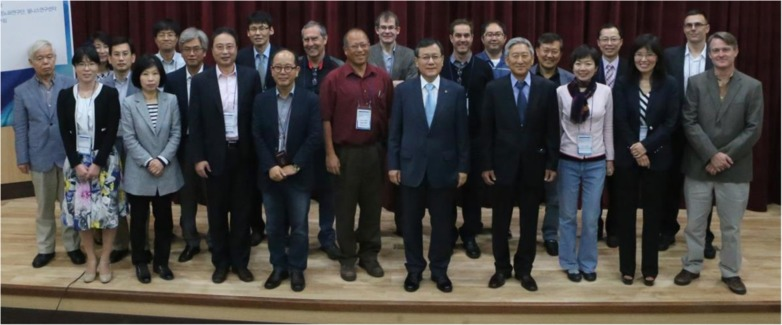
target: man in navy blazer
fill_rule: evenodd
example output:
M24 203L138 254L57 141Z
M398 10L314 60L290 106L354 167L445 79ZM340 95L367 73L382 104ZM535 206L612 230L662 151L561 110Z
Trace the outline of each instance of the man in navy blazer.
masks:
M431 277L441 292L452 292L452 284L446 273L453 249L454 235L453 231L456 189L465 183L469 169L469 128L465 103L465 89L457 83L440 77L444 58L442 45L434 39L422 39L415 49L416 63L421 77L404 82L397 87L394 96L388 145L389 178L392 183L401 186L402 213L406 263L408 275L404 283L405 290L412 292L418 289L426 263L423 255L422 232L422 221L425 209L429 209L432 232L429 253Z
M505 47L506 62L511 70L511 75L489 82L484 98L482 119L483 169L482 177L484 182L493 188L494 200L492 211L492 244L495 263L495 273L489 281L489 288L500 288L511 275L513 267L522 286L529 291L537 291L537 286L531 272L536 253L536 237L539 205L544 191L544 182L553 182L556 176L560 140L556 86L553 82L528 72L534 61L533 45L525 38L517 37L508 41ZM520 231L519 242L512 267L509 257L508 235L513 209L517 202L519 207Z
M272 58L279 49L278 47L270 43L270 38L274 33L273 22L270 14L264 11L257 11L248 16L248 27L247 36L251 39L252 45L241 49L238 53L236 59L237 64L249 67L255 69L258 73L261 79L261 86L263 90L274 88L275 84L271 72Z
M189 109L189 121L190 137L187 149L197 174L206 179L209 202L207 209L210 234L212 238L212 262L216 269L212 277L213 283L222 283L226 278L230 266L243 282L253 281L253 275L247 268L249 262L250 246L249 218L253 184L247 181L252 177L256 162L251 129L252 105L255 95L260 92L260 82L258 74L253 70L236 64L237 38L234 30L222 26L215 31L212 41L212 53L217 66L194 76L191 82L191 95ZM228 217L230 211L230 224Z

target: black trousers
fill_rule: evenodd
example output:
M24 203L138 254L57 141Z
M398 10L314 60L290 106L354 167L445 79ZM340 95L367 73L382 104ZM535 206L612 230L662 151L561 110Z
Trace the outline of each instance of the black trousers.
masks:
M140 196L126 193L130 207L131 218L130 223L130 241L132 252L131 258L134 265L151 262L155 265L160 265L167 266L170 254L173 225L171 202L172 195ZM147 229L150 203L152 204L152 208L155 219L154 224L154 261L148 261L144 249L147 242Z
M458 235L464 241L474 239L483 229L483 224L481 218L481 211L483 200L483 195L487 192L487 188L481 176L481 144L476 140L472 140L470 150L470 169L467 180L460 190L462 199L462 214L463 224L458 230ZM454 236L454 242L458 239Z
M423 254L423 241L422 220L425 214L425 210L429 209L431 232L431 237L428 255L432 277L439 277L446 276L453 249L453 238L454 234L452 230L455 220L455 206L456 188L432 188L425 179L419 187L400 186L400 191L403 209L402 215L403 221L403 233L406 261L405 265L408 272L413 273L423 272L427 264Z
M614 216L617 202L612 195L614 184L614 176L606 176L605 185L606 190L602 193L608 196L608 203L605 220L605 223L602 218L602 207L598 212L598 238L602 238L604 226L605 224L605 230L606 236L618 236L618 218Z

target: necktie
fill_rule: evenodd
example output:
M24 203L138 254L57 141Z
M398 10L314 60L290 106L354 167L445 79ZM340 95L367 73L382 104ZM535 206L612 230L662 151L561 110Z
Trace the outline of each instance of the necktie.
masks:
M611 88L613 88L614 83L615 79L615 69L613 65L607 65L605 75L606 85L610 87Z
M424 86L427 92L425 102L425 110L427 122L428 126L432 127L431 126L435 109L435 105L433 96L432 92L434 88L435 88L433 84L429 83Z
M517 106L522 127L524 125L525 119L525 115L528 104L527 99L524 94L523 90L526 85L526 81L516 81L515 87L518 89Z
M265 80L267 63L266 62L266 58L264 54L258 54L259 60L259 64L257 68L258 71L260 76L262 89L265 89Z

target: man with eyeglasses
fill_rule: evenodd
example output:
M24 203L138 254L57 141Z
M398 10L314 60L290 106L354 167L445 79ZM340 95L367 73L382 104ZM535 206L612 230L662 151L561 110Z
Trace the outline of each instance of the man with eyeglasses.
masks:
M415 65L415 59L413 50L397 43L397 38L401 30L398 16L394 13L390 11L384 11L375 19L375 32L378 36L379 42L370 47L369 59L369 63L384 69L390 75L395 87L406 80L410 80L418 76L418 71Z
M178 37L180 30L179 24L172 20L167 18L165 18L155 23L153 27L153 36L159 51L156 55L162 62L165 72L168 73L175 71L185 66L185 61L180 53L176 51L176 48Z
M389 76L384 70L368 63L369 39L363 30L355 28L348 31L343 38L343 47L348 63L328 74L321 85L320 98L326 156L326 167L334 182L337 241L341 250L340 265L340 277L346 281L353 281L357 278L355 266L357 262L372 277L382 277L384 272L377 259L381 247L380 224L383 164L381 158L387 138L388 112L393 96L393 85ZM357 203L360 208L358 228L354 229Z
M453 53L444 60L444 66L442 70L441 77L454 81L464 87L466 91L465 106L468 114L470 145L470 171L465 185L461 189L460 194L462 206L463 225L457 230L454 224L453 230L455 234L453 245L460 236L468 258L476 259L480 257L481 250L474 238L484 229L481 220L481 208L487 193L485 185L480 179L481 171L479 167L481 145L480 141L481 119L481 114L486 84L494 79L492 69L486 61L473 57L471 48L473 43L472 23L465 19L456 19L450 25L450 40L453 47Z
M686 13L683 24L683 30L687 40L686 44L669 48L664 51L665 62L667 70L679 84L682 105L681 110L686 104L686 91L689 78L712 68L713 64L709 55L706 40L710 28L705 13L697 8ZM674 160L673 165L677 167L670 174L669 185L667 189L668 199L666 209L661 221L659 251L665 251L674 243L676 234L681 228L678 222L679 208L683 190L685 176L677 166L681 166L686 139L682 128L676 128L672 135L672 147ZM716 251L713 245L714 235L710 228L713 213L709 213L707 221L704 254L705 259L715 259Z
M494 80L505 76L509 74L510 70L505 62L503 49L506 39L504 24L497 20L490 20L481 25L481 37L484 47L484 51L476 55L476 57L485 61L491 66L493 72Z

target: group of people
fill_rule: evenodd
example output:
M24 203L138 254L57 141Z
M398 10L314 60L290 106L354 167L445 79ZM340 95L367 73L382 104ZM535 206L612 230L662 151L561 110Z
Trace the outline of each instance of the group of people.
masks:
M659 38L648 33L636 37L626 58L619 55L623 40L620 28L610 23L600 27L596 49L585 44L571 51L568 70L559 67L564 40L555 33L543 33L534 44L524 37L507 38L504 24L492 19L479 28L485 51L472 55L473 23L462 18L452 22L449 31L453 52L448 56L439 40L424 38L412 49L397 43L401 22L393 12L383 11L374 22L379 43L372 45L363 29L349 29L342 40L346 62L324 53L328 38L325 25L312 20L301 28L304 56L271 44L274 27L271 15L260 10L249 15L247 34L253 45L239 50L236 31L218 27L210 38L194 26L181 31L171 19L160 20L152 30L159 53L136 58L131 40L98 32L72 58L76 79L54 73L56 54L49 41L36 41L27 52L36 76L15 89L15 128L18 169L31 173L38 207L36 268L46 265L54 256L54 201L62 201L63 242L73 264L85 264L84 282L112 280L111 264L128 255L128 241L136 276L141 283L151 282L149 267L165 281L175 278L169 264L173 228L172 197L177 192L181 208L180 224L186 245L178 260L184 263L200 252L201 237L194 224L200 193L206 193L213 283L223 283L231 270L245 283L255 279L248 267L251 248L267 237L272 272L263 286L272 290L289 278L292 291L304 290L309 246L308 218L311 198L319 200L319 240L321 250L340 263L340 277L347 282L357 280L356 265L375 278L385 276L377 257L381 249L380 222L384 184L396 185L396 230L404 239L407 292L417 291L428 263L423 249L422 219L428 209L432 228L428 259L432 280L441 292L453 291L447 268L459 237L469 258L480 258L481 206L491 201L491 234L495 271L487 285L497 289L513 276L529 292L538 288L533 276L539 207L545 200L542 235L547 254L556 256L569 281L596 281L597 241L604 236L608 247L619 247L621 281L630 286L636 278L636 209L643 209L641 280L651 287L658 274L658 254L675 241L679 199L683 192L687 206L686 253L674 282L683 286L698 278L705 258L715 257L709 224L715 199L722 233L719 266L723 280L734 294L747 293L741 278L740 228L752 176L752 147L760 136L763 108L762 84L736 69L737 41L729 32L712 33L705 13L696 9L686 13L682 27L688 43L662 51ZM512 262L508 245L512 211L518 205L520 236ZM605 184L610 201L603 235L601 199ZM154 241L149 250L150 203L154 220ZM456 229L458 200L462 207L463 225ZM205 66L204 59L210 48L216 67ZM580 237L577 217L579 204L582 210ZM94 242L105 246L97 257ZM266 223L261 216L261 203L266 211Z

